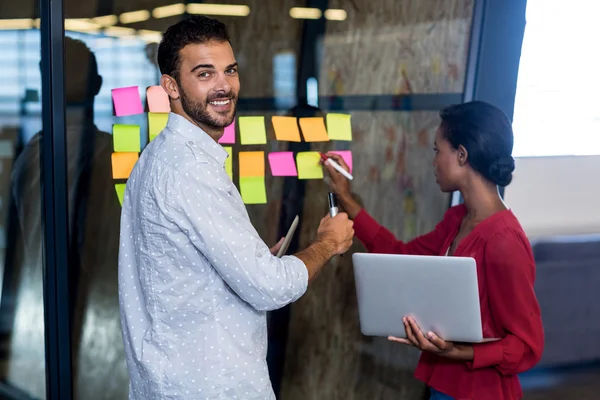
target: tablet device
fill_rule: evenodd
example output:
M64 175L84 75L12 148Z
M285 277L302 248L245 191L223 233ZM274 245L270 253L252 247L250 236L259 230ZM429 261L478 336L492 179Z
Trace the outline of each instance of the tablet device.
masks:
M448 341L476 343L498 339L483 339L482 330L476 262L473 258L461 257L423 256L355 253L353 259L361 332L368 336L394 336L406 339L405 329L401 318L412 315L424 334L432 330L441 338Z
M277 254L277 257L281 257L284 255L288 248L294 235L294 234L299 222L299 218L298 215L296 215L284 239L284 241L281 246Z

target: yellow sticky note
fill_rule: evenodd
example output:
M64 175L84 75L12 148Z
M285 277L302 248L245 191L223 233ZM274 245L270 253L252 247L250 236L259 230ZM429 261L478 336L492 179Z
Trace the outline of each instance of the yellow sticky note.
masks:
M277 140L282 141L301 142L300 132L298 126L297 117L276 116L272 116L272 122Z
M225 162L225 169L230 178L233 179L232 157L232 147L224 147L224 148L228 154L228 157Z
M151 141L165 128L168 120L169 113L160 113L148 112L149 140Z
M298 174L298 179L323 179L323 169L319 162L320 160L320 156L318 152L301 152L297 154L296 158Z
M125 179L129 178L129 176L138 159L138 153L113 153L111 159L112 157L112 167L113 179Z
M115 187L118 198L121 205L123 204L126 185L127 184L115 184Z
M239 152L239 161L240 177L264 177L265 171L264 151L253 151L251 152Z
M141 148L140 141L140 126L136 125L114 124L113 127L113 143L115 152L140 152Z
M327 114L326 118L327 124L327 130L330 140L337 140L352 141L351 116L346 114L335 114Z
M240 134L240 140L242 145L259 144L267 144L266 135L265 120L263 116L258 117L239 117L238 119Z
M265 204L267 201L266 194L265 177L240 177L240 192L243 200L245 204Z
M300 118L299 121L303 136L306 142L318 142L329 141L329 137L326 130L323 117L312 117L310 118Z

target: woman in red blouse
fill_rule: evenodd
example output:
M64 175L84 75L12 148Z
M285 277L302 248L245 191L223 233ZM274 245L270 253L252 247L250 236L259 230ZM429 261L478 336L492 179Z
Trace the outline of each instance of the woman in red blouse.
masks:
M407 339L389 338L394 341L419 348L423 352L414 375L431 387L431 399L480 400L510 400L522 398L522 391L517 375L533 367L541 357L544 339L540 310L534 291L535 265L530 244L518 220L505 204L499 194L498 186L507 186L511 181L515 163L512 157L513 133L509 119L499 109L484 102L471 102L448 107L440 112L441 122L436 134L433 163L436 181L443 192L461 191L464 204L450 208L434 230L407 243L397 240L393 234L374 220L353 198L348 180L331 167L326 165L332 181L332 189L337 195L339 203L353 220L356 235L370 252L420 255L461 256L473 257L477 263L483 337L501 337L499 341L476 344L448 343L431 332L422 333L412 318L404 319ZM329 156L348 170L342 158L330 152Z

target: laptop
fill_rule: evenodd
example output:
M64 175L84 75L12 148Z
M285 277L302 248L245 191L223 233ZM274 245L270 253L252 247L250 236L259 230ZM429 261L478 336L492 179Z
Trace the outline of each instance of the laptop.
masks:
M361 332L367 336L394 336L406 339L405 329L401 318L412 315L424 334L431 330L441 338L448 341L476 343L498 339L492 338L483 339L482 330L476 262L473 258L465 257L420 256L404 255L354 253L353 260Z

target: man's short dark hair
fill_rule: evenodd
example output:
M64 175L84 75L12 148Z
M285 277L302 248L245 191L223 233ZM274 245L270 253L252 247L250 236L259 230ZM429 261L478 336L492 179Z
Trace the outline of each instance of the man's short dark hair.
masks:
M180 51L186 46L190 44L205 44L212 41L223 42L230 42L229 34L225 25L218 20L203 16L191 16L169 27L164 34L158 49L158 63L161 74L166 74L173 77L174 79L179 80L179 69L181 64Z

